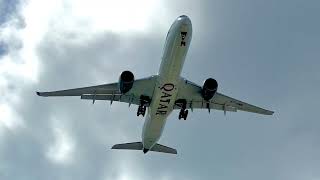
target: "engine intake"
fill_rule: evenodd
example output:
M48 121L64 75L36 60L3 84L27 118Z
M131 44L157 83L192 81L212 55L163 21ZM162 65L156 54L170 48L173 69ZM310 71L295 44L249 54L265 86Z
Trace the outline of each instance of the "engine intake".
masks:
M119 81L119 89L122 94L124 94L128 92L132 87L134 82L134 76L132 72L130 71L123 71L120 76Z
M218 84L216 80L212 78L207 78L209 79L206 79L203 85L202 90L202 97L207 101L211 99L215 94L216 93L218 88Z

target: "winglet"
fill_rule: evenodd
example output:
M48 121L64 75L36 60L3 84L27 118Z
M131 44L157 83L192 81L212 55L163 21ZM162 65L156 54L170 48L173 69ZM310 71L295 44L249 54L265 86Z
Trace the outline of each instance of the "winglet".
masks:
M269 111L269 109L266 113L266 115L273 115L274 113L274 111Z
M39 96L41 96L46 97L47 95L43 92L38 92L37 90L36 94Z

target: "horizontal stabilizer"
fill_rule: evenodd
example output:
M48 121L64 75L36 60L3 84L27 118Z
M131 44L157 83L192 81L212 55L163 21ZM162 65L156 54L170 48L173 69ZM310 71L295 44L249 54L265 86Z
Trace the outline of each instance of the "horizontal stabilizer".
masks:
M177 153L176 149L171 148L166 146L164 146L160 144L155 144L150 150L143 147L143 143L141 142L134 142L132 143L128 143L118 144L114 145L111 149L115 149L132 150L143 150L144 153L147 153L149 151L159 152L173 154L177 154Z
M160 144L155 144L151 149L150 151L162 152L163 153L177 154L177 153L176 149L171 148L166 146L164 146Z
M135 142L131 143L127 143L121 144L117 144L112 147L112 149L119 149L134 150L141 150L143 149L143 145L142 142Z

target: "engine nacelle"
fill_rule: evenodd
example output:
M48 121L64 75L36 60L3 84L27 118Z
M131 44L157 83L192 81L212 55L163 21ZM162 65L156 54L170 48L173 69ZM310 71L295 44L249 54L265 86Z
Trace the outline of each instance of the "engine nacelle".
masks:
M119 79L119 89L122 94L124 94L128 92L132 87L134 82L134 76L132 72L130 71L123 71L120 76Z
M203 85L202 90L202 97L207 101L211 99L215 94L216 93L218 88L218 84L216 80L211 78L207 78L209 79L206 79Z

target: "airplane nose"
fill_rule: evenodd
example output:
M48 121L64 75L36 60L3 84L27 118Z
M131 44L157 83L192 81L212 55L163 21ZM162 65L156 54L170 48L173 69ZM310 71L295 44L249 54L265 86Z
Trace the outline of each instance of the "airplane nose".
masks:
M183 24L187 24L185 25L191 24L191 21L189 17L185 15L182 15L180 16L176 19L182 23Z
M181 15L178 17L183 18L188 17L185 15Z

